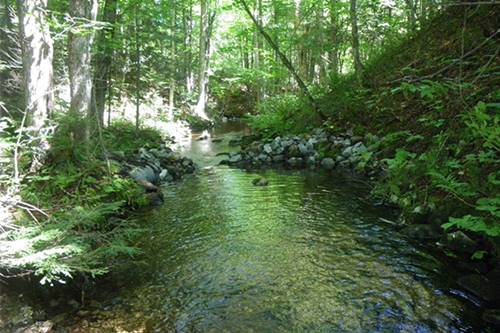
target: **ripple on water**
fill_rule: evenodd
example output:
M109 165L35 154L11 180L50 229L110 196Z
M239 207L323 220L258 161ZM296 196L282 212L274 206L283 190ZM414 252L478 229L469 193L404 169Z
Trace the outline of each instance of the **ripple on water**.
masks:
M377 223L379 217L392 217L386 210L369 205L362 197L367 192L362 187L337 180L336 176L287 171L263 171L259 173L271 181L268 187L254 187L251 182L257 174L223 167L216 167L199 173L165 189L165 205L142 216L150 231L144 242L146 266L134 274L141 279L131 278L131 282L123 296L131 306L147 313L152 326L164 331L193 332L471 332L482 330L473 324L462 322L467 306L463 300L441 290L448 283L439 275L443 267L432 255L412 245L388 225Z

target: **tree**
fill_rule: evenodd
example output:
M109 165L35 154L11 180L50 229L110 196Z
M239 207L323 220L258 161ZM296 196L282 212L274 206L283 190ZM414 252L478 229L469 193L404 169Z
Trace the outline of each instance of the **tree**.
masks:
M359 82L362 80L362 75L363 67L360 56L360 47L358 27L357 18L358 13L357 10L357 0L350 0L350 16L351 22L352 54L355 72Z
M103 15L102 20L107 24L100 33L97 44L97 53L95 57L94 68L94 91L95 105L93 105L94 115L102 126L103 123L106 95L111 93L111 69L113 53L113 42L118 5L117 4L117 0L106 0L104 4Z
M198 101L195 107L194 112L195 115L203 119L209 119L205 111L205 110L208 99L208 73L210 54L210 42L212 29L215 16L215 11L211 12L209 6L209 0L200 0L200 24L199 47L199 65L198 86L199 94Z
M279 57L283 64L290 72L294 78L304 94L308 99L314 109L318 110L316 103L314 99L309 90L297 72L291 62L283 52L279 48L275 42L259 23L252 13L248 5L244 0L239 0L245 11L251 19L255 25L259 32L265 39L268 43L270 47L274 50Z
M45 12L47 5L47 0L18 0L18 9L20 38L22 46L22 53L24 77L24 88L26 111L26 125L31 126L36 130L42 128L53 107L53 93L52 89L53 71L52 63L53 57L53 42L49 30L45 16Z
M87 141L89 137L89 125L94 123L95 119L91 119L92 83L91 56L92 46L94 38L94 30L90 29L96 19L98 7L98 0L71 0L69 4L69 13L74 25L69 33L68 44L68 62L71 100L70 107L70 112L79 118L83 120L83 124L74 127L73 132L77 140Z

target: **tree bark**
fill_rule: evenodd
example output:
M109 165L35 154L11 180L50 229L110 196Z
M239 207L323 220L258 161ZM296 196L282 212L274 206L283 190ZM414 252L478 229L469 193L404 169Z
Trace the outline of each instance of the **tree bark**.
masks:
M94 33L88 31L82 32L77 29L81 23L88 23L96 20L98 5L97 0L71 0L69 6L69 13L73 20L77 23L77 27L72 29L69 34L69 38L68 53L69 59L68 63L69 71L71 102L70 105L70 112L83 120L83 126L75 126L74 130L75 138L79 141L88 141L90 134L90 126L95 123L90 119L92 99L92 81L91 58L92 45L94 40Z
M359 83L361 83L363 74L363 66L361 61L360 52L359 34L358 30L357 15L357 5L356 0L350 0L350 11L351 27L352 49L352 53L354 65L355 72Z
M95 107L94 113L101 126L103 123L105 106L106 102L106 94L111 91L110 82L111 84L111 71L113 52L113 48L111 44L113 40L117 13L117 0L106 0L104 6L102 20L108 24L99 34L98 43L98 49L95 60L94 85Z
M169 94L169 116L173 120L174 110L174 104L176 85L176 35L175 31L176 27L176 1L174 0L172 2L172 7L171 30L171 43L170 48L171 46L170 54L171 52L170 61L170 74L171 76Z
M303 81L295 69L290 61L287 57L278 47L274 41L258 22L252 13L245 0L239 0L243 6L245 11L249 16L255 25L258 30L262 35L272 49L276 52L284 66L287 68L292 75L302 91L309 101L312 107L317 111L318 111L322 118L327 118L318 108L316 102Z
M331 36L330 34L331 40L331 49L329 53L329 61L330 59L329 69L335 78L339 73L339 68L338 45L338 37L339 25L338 14L337 6L338 0L330 0L330 22Z
M200 118L208 120L208 117L205 110L208 99L208 69L210 54L210 41L212 28L215 17L215 13L210 14L210 9L209 11L207 0L200 0L200 23L199 68L198 85L199 95L197 103L194 110L194 114Z
M35 130L42 128L53 107L53 90L52 92L53 68L52 64L53 56L53 43L45 17L45 11L47 4L47 0L18 0L19 29L22 48L22 53L24 77L24 90L27 116L25 125L34 127Z

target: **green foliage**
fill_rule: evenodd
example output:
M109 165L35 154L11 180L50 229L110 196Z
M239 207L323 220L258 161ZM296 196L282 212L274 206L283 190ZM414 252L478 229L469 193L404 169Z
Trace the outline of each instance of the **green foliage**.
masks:
M143 126L138 129L136 129L135 125L130 122L123 120L114 120L111 125L107 127L103 134L104 139L106 142L106 148L113 151L122 151L127 155L135 152L140 147L153 147L157 146L163 142L161 133L157 130L152 128Z
M2 262L3 266L31 271L40 276L43 283L63 282L78 274L101 275L105 273L123 257L135 255L138 250L131 245L134 239L142 230L133 221L123 218L126 211L145 205L147 201L143 189L139 187L135 181L121 174L120 165L114 161L106 161L102 152L106 146L129 154L146 145L160 144L161 137L156 130L145 128L137 130L131 123L117 122L103 130L101 142L96 135L87 145L91 147L101 147L93 150L75 147L71 133L74 120L60 117L60 126L50 141L52 147L49 157L49 163L36 173L27 177L22 185L21 192L24 201L29 202L46 212L47 216L33 212L33 218L26 216L19 229L4 235L15 250L10 254L8 262Z
M289 94L283 94L268 98L259 105L257 115L248 117L250 127L254 130L266 136L282 135L288 133L297 133L304 132L312 128L319 123L317 116L313 110L311 110L309 103L303 98Z
M107 272L110 265L122 256L132 256L137 254L137 249L129 245L133 239L142 231L132 220L121 219L109 220L111 216L118 214L122 209L121 202L103 204L91 208L76 207L52 216L41 224L28 224L16 230L4 235L15 250L10 257L8 266L32 271L41 278L41 284L58 282L62 283L78 274L84 273L93 276L101 275Z
M497 165L500 161L497 150L498 134L498 115L487 113L487 104L481 102L471 110L462 114L459 118L463 131L447 131L435 136L426 149L419 154L398 148L394 156L385 160L387 167L387 176L377 187L376 193L383 195L409 212L417 205L430 202L437 207L461 207L452 211L448 222L442 225L444 229L456 228L492 237L500 236L500 197ZM388 136L381 145L389 152L391 147L401 145L397 141L402 137L412 138L407 132L398 132Z

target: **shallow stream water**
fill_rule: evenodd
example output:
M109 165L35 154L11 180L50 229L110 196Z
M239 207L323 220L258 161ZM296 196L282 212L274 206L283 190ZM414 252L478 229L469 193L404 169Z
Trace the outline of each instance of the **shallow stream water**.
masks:
M246 171L217 165L222 158L217 153L230 150L229 140L242 134L232 123L212 131L212 138L198 141L196 136L181 145L181 152L196 161L200 170L182 181L164 186L165 204L139 216L147 231L140 244L144 252L141 262L120 275L121 285L106 302L107 292L102 295L103 309L82 314L72 323L74 332L494 332L481 325L477 308L454 289L453 269L426 250L411 242L383 219L392 220L396 217L389 209L377 206L368 199L366 185L342 175L309 171L275 170ZM251 181L259 176L266 176L270 186L256 188Z

